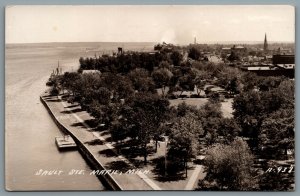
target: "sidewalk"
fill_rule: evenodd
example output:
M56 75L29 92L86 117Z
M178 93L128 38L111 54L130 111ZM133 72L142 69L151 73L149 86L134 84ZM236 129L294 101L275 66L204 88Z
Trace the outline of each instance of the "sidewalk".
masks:
M134 165L127 159L124 156L117 154L115 149L111 142L107 142L106 140L110 135L106 132L96 132L85 123L93 118L86 112L81 110L80 106L63 101L55 96L52 97L45 97L43 98L51 109L52 113L56 116L57 120L67 129L86 147L99 163L104 166L105 170L115 170L122 171L122 174L111 174L112 177L123 190L182 190L186 189L192 190L198 179L198 176L200 172L199 167L196 167L196 171L192 170L189 171L189 178L180 181L164 182L157 181L151 172L151 168L147 167L143 168L136 174L126 174L126 171L136 169ZM142 173L149 168L150 173Z

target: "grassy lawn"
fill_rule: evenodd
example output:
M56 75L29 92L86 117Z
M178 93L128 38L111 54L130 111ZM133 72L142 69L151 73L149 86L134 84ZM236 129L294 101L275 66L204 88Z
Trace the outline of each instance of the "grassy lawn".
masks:
M181 98L177 99L169 100L171 106L176 106L181 103L185 102L186 104L194 106L198 108L199 108L205 104L208 100L208 98L186 98L182 99ZM221 102L221 110L225 118L229 118L233 117L232 113L233 113L232 105L233 99L225 99L225 101L223 102Z
M232 98L230 99L225 99L225 102L221 102L222 105L221 108L223 115L226 118L232 118L233 116L232 112L233 113L232 103L233 105L233 100Z
M177 98L179 99L168 100L170 101L170 105L172 106L176 106L181 103L185 102L186 104L194 106L199 108L200 107L206 103L207 103L208 99L209 98L183 98L185 99Z

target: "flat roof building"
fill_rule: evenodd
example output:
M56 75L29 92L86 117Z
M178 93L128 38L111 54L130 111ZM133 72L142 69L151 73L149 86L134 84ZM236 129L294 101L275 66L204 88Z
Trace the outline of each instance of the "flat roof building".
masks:
M273 55L273 63L274 65L279 64L295 64L295 55Z

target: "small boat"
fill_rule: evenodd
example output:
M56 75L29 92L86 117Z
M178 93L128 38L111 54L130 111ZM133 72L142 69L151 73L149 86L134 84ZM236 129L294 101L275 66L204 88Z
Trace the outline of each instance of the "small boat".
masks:
M59 137L55 137L55 141L57 146L58 146L59 149L66 149L75 148L77 146L75 142L71 136L69 135L64 135L66 136Z

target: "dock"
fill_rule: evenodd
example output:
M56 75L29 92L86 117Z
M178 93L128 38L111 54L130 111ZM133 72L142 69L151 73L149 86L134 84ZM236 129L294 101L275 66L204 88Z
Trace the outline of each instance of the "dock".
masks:
M70 135L65 135L67 136L55 137L55 142L59 149L63 150L64 149L69 149L77 147L76 143L75 142Z

